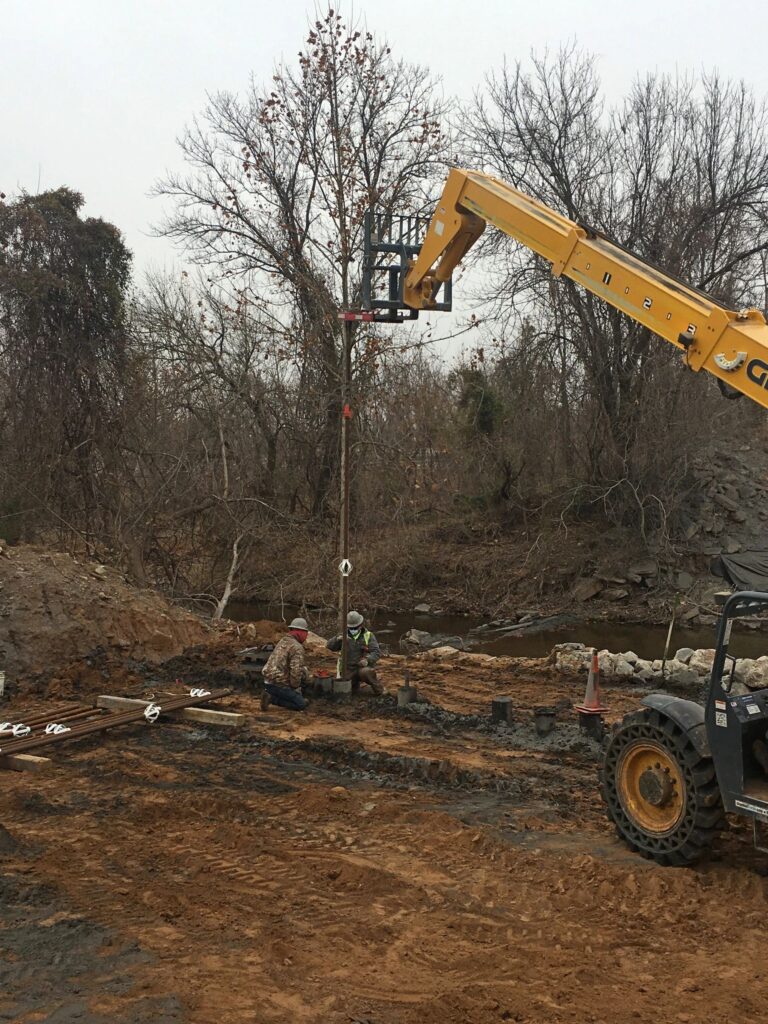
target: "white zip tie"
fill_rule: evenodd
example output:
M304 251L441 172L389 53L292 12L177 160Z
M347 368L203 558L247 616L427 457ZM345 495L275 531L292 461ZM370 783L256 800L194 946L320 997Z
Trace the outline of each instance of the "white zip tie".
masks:
M149 703L145 709L144 716L150 724L154 724L159 717L162 709L160 705L153 703Z
M202 688L192 688L190 691L190 696L194 698L200 698L207 697L211 695L211 691L206 690Z
M71 731L70 727L59 723L50 723L46 725L45 730L46 735L52 735L50 734L59 735Z
M17 738L25 737L31 733L32 729L28 726L21 723L11 726L12 735Z

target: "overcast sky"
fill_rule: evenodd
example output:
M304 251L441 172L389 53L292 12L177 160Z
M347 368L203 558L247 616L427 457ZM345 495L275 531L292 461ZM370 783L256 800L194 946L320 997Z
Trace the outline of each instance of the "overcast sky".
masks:
M293 61L306 36L307 17L316 7L305 0L184 0L0 0L0 192L34 191L69 185L85 194L88 214L102 216L120 227L135 255L139 279L145 267L171 267L177 259L168 241L151 237L151 225L161 219L163 201L149 197L153 184L167 169L180 166L176 140L187 122L204 107L206 92L245 89L250 76L267 81L277 60ZM378 37L386 36L396 55L428 66L443 79L445 92L468 98L486 72L514 59L573 40L598 55L607 98L618 98L636 75L651 71L719 69L726 76L745 79L761 97L768 94L768 4L754 0L732 3L679 0L610 3L605 0L550 0L546 3L514 0L357 0L354 8ZM348 3L337 7L348 14Z

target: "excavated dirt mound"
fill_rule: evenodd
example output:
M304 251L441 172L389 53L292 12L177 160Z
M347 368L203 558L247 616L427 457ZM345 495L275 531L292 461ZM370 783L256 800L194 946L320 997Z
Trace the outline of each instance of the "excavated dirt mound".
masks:
M161 661L206 638L209 630L197 616L168 604L157 592L135 590L113 569L33 546L0 547L0 670L5 670L7 690L65 676L76 682L78 676L87 674L94 661Z

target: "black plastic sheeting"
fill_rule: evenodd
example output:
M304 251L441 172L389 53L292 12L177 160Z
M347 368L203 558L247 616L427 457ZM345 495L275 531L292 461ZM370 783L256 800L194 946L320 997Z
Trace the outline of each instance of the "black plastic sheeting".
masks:
M768 549L757 551L747 551L732 555L720 554L711 560L710 569L713 574L724 579L739 590L751 590L764 592L768 591Z

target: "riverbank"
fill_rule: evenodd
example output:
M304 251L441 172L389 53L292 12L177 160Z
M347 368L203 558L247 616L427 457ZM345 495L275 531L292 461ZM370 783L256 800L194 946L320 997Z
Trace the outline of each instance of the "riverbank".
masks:
M565 528L556 524L529 529L504 530L494 522L439 522L378 530L375 535L353 538L350 592L353 603L379 624L427 606L429 615L448 618L468 616L477 622L522 618L533 612L539 617L569 615L580 621L667 626L673 607L681 627L713 627L717 614L715 596L724 583L710 574L711 545L702 546L699 537L664 550L648 550L631 531L592 522ZM338 595L338 562L334 537L324 539L272 536L263 550L251 553L251 564L244 569L228 611L233 618L242 618L241 602L269 604L280 618L280 607L302 607L314 615L335 607ZM763 542L755 535L753 547Z
M421 603L445 616L468 615L487 621L523 615L533 609L541 615L571 614L575 619L666 626L674 607L685 628L712 627L717 613L714 596L723 583L709 573L713 555L765 549L768 524L768 449L756 444L711 446L681 472L690 477L683 510L677 509L675 530L668 537L610 523L597 505L589 504L561 517L515 508L426 507L416 516L372 525L353 523L351 539L351 597L368 615L380 621L385 612L409 613ZM336 605L338 586L337 530L334 525L315 522L268 529L254 540L239 570L235 598L320 609ZM224 579L229 564L222 563L218 570ZM201 580L199 590L211 589Z
M199 616L167 602L159 592L132 587L124 575L110 567L44 548L20 545L0 551L0 671L5 672L9 690L18 678L51 694L84 680L124 679L126 665L134 661L158 662L218 634ZM601 650L634 652L639 658L652 661L663 658L668 628L667 614L649 622L639 617L651 607L640 603L634 609L639 621L627 621L632 609L623 607L624 618L618 618L615 602L600 609L594 601L580 603L554 627L545 602L538 606L520 606L506 616L490 620L482 614L458 615L445 613L436 602L425 607L426 599L397 614L361 605L383 646L399 653L401 638L414 627L428 635L423 648L442 646L451 636L468 650L510 658L546 658L557 644L578 643ZM669 653L679 648L704 649L713 647L715 615L707 616L707 622L693 626L683 604L679 605ZM228 611L243 621L274 620L288 621L301 610L295 605L232 604ZM756 659L767 653L765 633L750 624L734 631L730 648L736 657ZM313 629L328 637L337 631L337 613L332 607L326 611L306 611ZM641 584L649 598L663 591L661 571Z
M402 641L413 635L417 638L416 647L425 650L452 643L463 649L503 657L546 658L555 646L566 643L580 643L598 650L633 651L643 659L655 660L663 657L669 631L669 622L656 624L617 622L609 618L577 620L564 616L566 620L555 627L536 628L538 624L552 622L551 618L533 618L526 629L510 633L476 616L380 611L366 621L384 647L397 651ZM328 637L338 631L336 609L320 612L294 606L244 603L235 604L230 610L233 621L243 623L253 620L274 620L287 622L297 614L306 614L313 629ZM757 624L736 622L730 648L737 657L757 658L768 652L768 638L764 628L755 628ZM670 653L679 648L704 649L714 646L715 625L688 626L676 619L669 642Z

